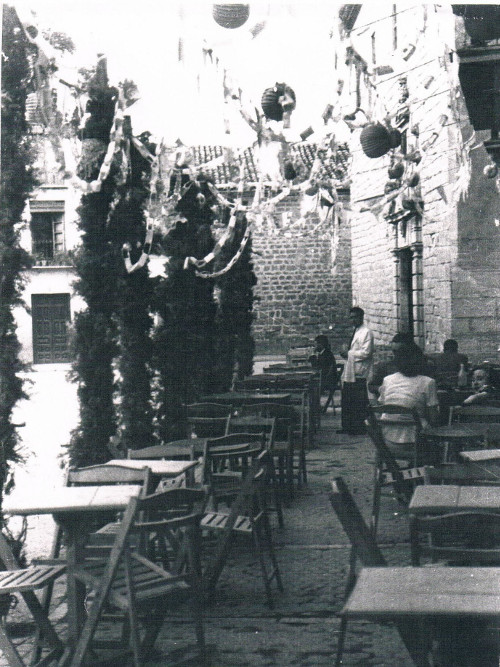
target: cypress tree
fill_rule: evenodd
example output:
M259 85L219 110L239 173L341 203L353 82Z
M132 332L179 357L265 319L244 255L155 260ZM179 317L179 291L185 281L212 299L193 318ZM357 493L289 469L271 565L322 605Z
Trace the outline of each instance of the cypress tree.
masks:
M115 189L113 180L110 176L104 181L100 192L84 194L79 209L82 243L74 261L78 277L75 288L87 303L87 309L75 316L75 355L74 370L78 385L78 393L80 408L80 423L73 433L70 445L70 461L73 466L91 465L109 460L109 452L106 446L117 428L113 401L114 383L113 360L117 353L116 334L116 323L113 317L116 308L118 259L107 223L108 216ZM89 85L87 111L91 113L83 131L83 150L79 168L79 176L90 182L98 176L100 167L109 139L118 91L108 85L105 62L101 60Z
M166 441L185 435L183 405L195 401L203 394L212 391L214 375L214 331L216 307L214 302L212 281L197 277L192 269L183 268L186 257L202 258L215 246L210 227L213 221L212 205L216 203L205 181L192 182L177 206L179 217L184 216L185 221L178 220L162 241L162 246L169 259L169 274L167 279L159 281L155 290L155 308L161 319L161 324L155 332L155 365L159 378L156 400L160 439Z
M119 402L118 415L121 446L123 450L145 447L153 444L151 389L151 362L152 350L151 329L152 325L151 306L153 284L149 277L146 265L130 273L126 272L122 261L117 286L118 299L116 318L118 330L119 355L118 360L119 381L118 386ZM142 250L145 224L144 209L149 191L150 165L137 150L131 147L129 178L118 190L119 200L110 224L116 247L121 247L125 241L132 247L130 260L135 261ZM131 137L131 129L127 123L126 132ZM154 145L147 145L151 152L155 150Z
M33 154L25 117L25 103L31 76L25 36L14 9L4 4L2 20L3 46L2 61L2 112L1 162L0 235L0 443L2 455L0 459L0 493L5 493L12 485L11 464L19 459L18 450L19 440L12 421L13 408L19 400L26 397L19 373L23 368L19 358L20 345L17 337L13 308L22 303L23 272L30 267L30 257L19 245L18 225L29 194L36 184L32 170Z
M252 374L255 345L252 333L253 311L253 288L257 282L251 257L251 237L247 242L242 254L229 271L215 280L219 293L219 300L216 322L217 334L216 355L216 376L218 389L227 391L235 374L239 379ZM238 249L246 229L247 219L239 213L233 240L223 248L217 259L215 269L218 270L227 265Z

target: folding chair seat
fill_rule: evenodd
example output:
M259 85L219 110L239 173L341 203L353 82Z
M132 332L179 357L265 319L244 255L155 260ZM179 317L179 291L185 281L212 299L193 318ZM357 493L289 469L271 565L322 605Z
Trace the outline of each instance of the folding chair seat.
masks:
M332 506L339 520L351 543L350 565L345 594L346 599L352 590L356 581L356 567L358 558L363 567L385 567L387 563L376 541L372 531L366 524L355 502L342 477L337 477L331 484L329 498ZM430 667L430 663L422 660L422 647L415 645L415 633L414 624L402 619L397 621L395 625L409 653L416 665ZM344 648L348 618L346 614L342 614L335 667L341 667Z
M256 549L269 607L273 608L273 601L271 584L275 579L278 590L283 591L281 576L272 541L272 535L267 506L267 492L269 483L270 457L269 452L263 450L245 474L239 493L227 511L223 512L217 511L205 512L200 525L205 530L219 534L214 556L204 571L204 584L207 595L211 595L227 561L234 538L238 535L252 537Z
M393 454L386 444L379 423L372 409L366 421L367 433L375 448L374 483L371 522L371 528L375 537L377 532L380 509L381 494L384 487L390 487L395 493L397 500L406 508L411 499L415 484L424 479L424 466L411 468L407 467L401 467ZM383 411L391 406L385 406L377 409Z
M64 650L64 646L50 622L48 612L40 602L34 591L43 589L50 585L65 572L66 567L62 564L50 565L36 565L25 568L20 568L4 535L0 533L0 559L5 570L0 572L0 596L10 596L15 593L21 594L32 615L37 627L40 644L40 654L42 647L42 636L44 646L48 646L50 652L44 658L33 660L28 664L41 666L49 664L59 658ZM5 620L0 625L0 649L8 663L9 667L23 667L27 664L23 660L15 644L9 635L8 624Z
M188 429L187 437L192 438L196 437L201 438L213 438L225 435L227 431L227 424L232 411L232 406L204 402L200 403L189 404L185 406Z
M142 517L154 516L155 512L163 513L166 507L173 509L177 496L185 503L185 489L173 489L151 495L131 499L115 538L109 559L85 561L75 572L76 578L88 587L88 614L72 658L71 667L78 667L85 663L91 650L95 656L100 648L114 652L104 656L107 661L116 660L111 664L123 664L124 654L132 654L135 667L141 667L153 647L167 615L169 606L188 600L192 607L199 653L204 654L204 637L201 610L200 517L199 513L185 514L166 519L143 520ZM168 570L159 566L135 549L133 535L143 536L151 531L160 532L167 538L174 532L178 542L175 548L179 556ZM127 631L117 640L99 640L94 638L104 611L111 607L124 614L127 622Z

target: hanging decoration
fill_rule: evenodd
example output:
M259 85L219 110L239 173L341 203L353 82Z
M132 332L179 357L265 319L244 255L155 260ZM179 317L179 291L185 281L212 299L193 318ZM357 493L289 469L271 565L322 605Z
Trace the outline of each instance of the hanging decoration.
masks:
M228 29L235 29L240 27L245 24L249 17L250 13L250 6L247 4L242 4L232 3L230 4L214 4L212 12L213 17L216 23L222 27Z
M388 153L392 148L396 148L401 142L401 135L399 131L395 129L386 126L381 123L370 123L363 128L360 136L360 140L363 151L368 158L378 158Z
M289 121L291 113L296 108L296 98L294 90L285 83L276 83L274 87L265 89L261 99L261 106L265 116L268 120L283 121L285 127L289 127Z

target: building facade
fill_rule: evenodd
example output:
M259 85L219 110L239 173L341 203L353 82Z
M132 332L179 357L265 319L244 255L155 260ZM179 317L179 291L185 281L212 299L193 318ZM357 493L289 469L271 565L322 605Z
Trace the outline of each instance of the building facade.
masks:
M461 350L477 361L489 358L496 361L499 337L500 274L497 269L500 247L498 182L486 174L495 175L493 162L483 143L490 133L473 125L464 93L462 59L471 42L462 18L453 13L452 5L371 4L342 6L339 13L339 83L344 113L353 119L351 186L352 280L353 301L363 307L382 353L396 331L412 331L416 341L430 352L440 351L445 339L457 338ZM490 57L499 48L491 36L483 45Z

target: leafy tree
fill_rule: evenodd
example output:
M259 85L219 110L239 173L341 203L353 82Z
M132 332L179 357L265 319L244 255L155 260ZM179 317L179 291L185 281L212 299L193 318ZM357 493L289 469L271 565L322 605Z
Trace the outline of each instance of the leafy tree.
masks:
M30 267L30 257L19 245L18 225L29 194L36 183L31 166L34 158L25 117L25 103L31 76L28 58L28 46L16 13L12 7L4 4L2 20L3 45L2 84L1 183L0 208L0 452L0 492L6 492L13 483L11 464L19 459L18 449L19 441L12 420L13 408L19 400L26 397L19 373L23 368L19 358L20 345L17 337L12 308L22 304L23 273Z

